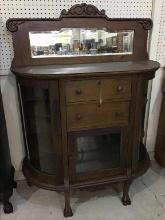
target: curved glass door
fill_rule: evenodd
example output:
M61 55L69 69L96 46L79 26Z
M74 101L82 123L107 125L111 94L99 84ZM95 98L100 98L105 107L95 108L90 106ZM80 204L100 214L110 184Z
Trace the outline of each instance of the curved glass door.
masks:
M49 88L30 87L24 86L20 86L21 93L24 123L25 123L25 130L27 150L28 156L31 163L33 167L43 172L51 174L55 174L56 167L55 158L55 149L53 149L53 143L51 129L51 118L50 109L49 92Z

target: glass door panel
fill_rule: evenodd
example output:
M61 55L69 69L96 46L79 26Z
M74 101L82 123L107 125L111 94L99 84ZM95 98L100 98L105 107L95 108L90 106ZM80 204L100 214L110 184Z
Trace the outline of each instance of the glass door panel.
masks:
M111 169L120 167L120 156L121 138L121 134L119 133L113 133L109 134L106 134L90 136L86 136L76 137L75 140L75 148L76 154L75 156L76 174L79 174L87 172L96 171L110 170Z

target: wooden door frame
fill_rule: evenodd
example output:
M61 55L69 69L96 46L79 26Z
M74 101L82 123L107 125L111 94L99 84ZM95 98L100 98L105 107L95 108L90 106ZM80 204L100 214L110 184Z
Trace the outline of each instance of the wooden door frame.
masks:
M68 155L69 163L69 173L71 180L72 183L82 181L88 181L99 178L102 176L103 178L115 176L120 176L126 174L127 164L126 159L127 161L127 148L130 148L127 146L128 132L127 126L122 126L124 127L113 127L109 128L95 129L80 131L68 132L68 147L69 157ZM106 134L111 134L115 133L121 133L121 137L120 142L121 146L120 147L120 168L113 168L108 170L96 171L92 171L80 174L81 175L76 175L76 164L75 159L76 155L75 148L75 138L77 137L94 135L95 136Z

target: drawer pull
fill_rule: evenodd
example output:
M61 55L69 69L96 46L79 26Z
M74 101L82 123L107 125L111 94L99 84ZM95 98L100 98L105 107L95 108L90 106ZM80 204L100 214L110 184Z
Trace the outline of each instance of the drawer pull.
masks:
M77 120L81 120L82 118L81 114L77 113L79 114L76 114L76 118Z
M103 102L102 97L102 88L101 84L102 84L100 80L97 82L97 83L99 87L99 103L98 105L100 108Z
M119 92L123 91L123 87L122 86L118 86L117 88L117 92Z
M122 116L122 112L118 111L119 112L115 112L115 117L121 117Z
M81 89L77 89L76 92L77 95L81 95L82 94L82 90Z

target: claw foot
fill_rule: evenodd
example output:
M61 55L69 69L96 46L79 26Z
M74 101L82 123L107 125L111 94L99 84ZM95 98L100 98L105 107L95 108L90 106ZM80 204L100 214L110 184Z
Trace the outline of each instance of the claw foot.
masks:
M122 202L124 206L131 205L131 201L128 195L127 197L123 197L122 200Z
M64 210L64 215L65 217L69 217L73 216L73 213L71 207L65 207Z
M11 203L9 202L8 202L4 204L4 213L8 214L13 212L13 207Z

